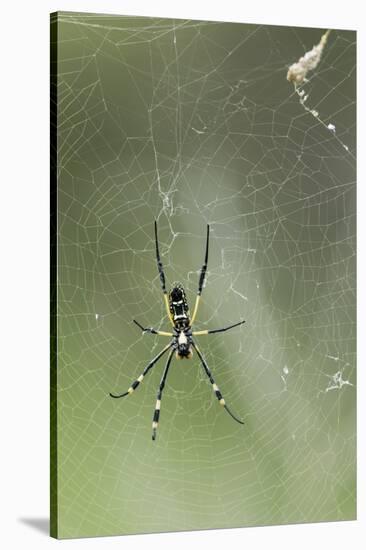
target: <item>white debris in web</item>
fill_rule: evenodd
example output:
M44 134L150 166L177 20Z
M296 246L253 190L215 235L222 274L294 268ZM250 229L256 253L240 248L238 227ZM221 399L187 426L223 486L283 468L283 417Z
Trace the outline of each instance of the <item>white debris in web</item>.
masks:
M318 65L321 59L322 53L327 42L331 30L329 28L322 36L318 44L316 45L295 63L294 63L289 67L287 75L287 80L294 83L295 93L298 95L300 104L306 112L310 114L324 127L332 133L343 148L349 153L349 148L336 134L336 126L332 123L325 123L320 116L319 110L309 107L306 103L310 94L300 87L308 82L306 77L308 72L315 69Z
M287 391L287 377L289 373L289 370L287 365L285 365L282 370L283 374L281 374L281 378L284 385L283 390L283 391Z
M343 371L342 370L338 371L334 374L335 375L329 376L330 380L330 381L325 391L326 392L336 389L341 389L344 385L353 386L353 385L350 381L346 380L343 379Z
M344 370L342 367L342 369L336 372L335 374L331 375L326 375L329 380L327 387L323 390L319 390L318 396L318 398L320 394L328 393L330 391L335 390L339 390L343 388L343 386L353 386L355 385L348 380L343 378L343 374ZM335 360L339 360L338 359L330 356L326 356Z
M311 70L315 69L319 63L330 32L328 29L322 36L319 43L316 45L295 63L290 66L287 75L287 80L294 83L295 87L302 84L307 81L306 80L307 73Z

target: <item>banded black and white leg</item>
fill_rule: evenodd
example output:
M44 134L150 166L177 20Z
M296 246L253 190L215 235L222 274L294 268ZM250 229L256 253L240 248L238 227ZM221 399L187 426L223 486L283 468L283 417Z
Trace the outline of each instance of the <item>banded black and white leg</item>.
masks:
M223 328L210 330L193 331L192 334L193 336L197 336L224 332L233 328L241 325L245 323L245 319L241 321Z
M172 343L169 343L162 351L149 362L142 373L131 385L126 392L121 394L117 395L110 393L109 395L114 398L120 398L129 395L135 391L135 390L143 380L145 376L148 372L166 352L172 347Z
M174 352L174 348L169 355L167 361L161 380L159 386L153 419L152 424L152 440L156 440L156 432L158 427L160 414L161 403L162 395L165 385L166 380Z
M218 386L217 385L207 364L205 360L197 346L193 341L192 345L196 351L203 367L207 376L211 383L216 396L219 402L226 410L234 420L241 424L244 424L244 422L234 415L227 405Z
M163 265L161 260L159 248L157 228L157 224L156 219L154 223L155 237L156 257L157 261L157 265L160 278L160 281L163 293L165 305L168 317L172 325L174 326L174 322L170 310L169 301L167 292L166 287L165 275Z
M190 324L193 325L196 317L201 296L205 280L207 269L208 262L209 240L209 231L210 229L208 224L207 226L206 247L204 261L203 265L201 269L196 300L191 320Z

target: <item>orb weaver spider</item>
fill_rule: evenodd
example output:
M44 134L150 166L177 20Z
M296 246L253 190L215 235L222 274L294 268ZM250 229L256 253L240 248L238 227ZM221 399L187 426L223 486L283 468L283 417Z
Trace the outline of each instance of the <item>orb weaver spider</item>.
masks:
M207 225L206 248L204 262L201 269L196 300L192 316L190 316L185 290L180 283L174 283L171 292L167 293L163 265L160 257L157 224L155 220L155 243L157 264L167 315L172 327L172 332L159 331L153 328L144 328L138 321L132 320L143 332L172 338L169 344L162 349L148 364L140 375L123 394L116 395L111 393L108 395L117 399L132 394L150 370L166 352L170 350L166 364L159 386L152 425L152 439L155 440L159 421L162 395L174 352L177 359L191 359L195 350L206 374L212 385L215 394L219 402L237 423L244 424L242 420L236 417L228 407L199 348L192 337L224 332L246 322L243 320L223 328L211 330L192 331L192 327L196 317L206 275L208 260L209 238L209 225Z

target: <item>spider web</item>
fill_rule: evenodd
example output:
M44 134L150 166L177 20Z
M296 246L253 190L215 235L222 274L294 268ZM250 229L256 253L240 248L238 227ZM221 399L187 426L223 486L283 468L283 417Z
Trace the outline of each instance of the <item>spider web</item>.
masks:
M320 63L304 85L306 104L285 77L289 65L318 43L323 30L313 29L87 14L59 13L58 18L58 231L59 235L58 376L58 500L59 536L69 537L338 520L355 518L355 250L355 32L332 30ZM204 253L206 223L212 227L208 273L195 328L219 328L245 318L246 324L226 333L196 338L229 407L246 422L241 427L219 406L196 355L192 361L173 361L163 396L157 441L151 442L151 424L157 391L165 360L156 365L133 395L121 400L110 399L108 393L125 391L168 340L160 336L142 335L132 321L162 329L168 328L155 259L153 221L158 219L161 254L169 287L176 280L184 285L192 309Z

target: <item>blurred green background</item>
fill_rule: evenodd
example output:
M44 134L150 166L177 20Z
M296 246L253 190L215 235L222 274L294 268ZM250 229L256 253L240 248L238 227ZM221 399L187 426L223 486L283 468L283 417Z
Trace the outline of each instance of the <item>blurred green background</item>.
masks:
M286 78L287 68L315 44L326 30L60 12L52 21L58 25L58 405L58 536L72 537L355 519L356 402L355 332L356 272L355 208L356 204L355 141L355 32L332 30L320 64L305 86L307 107L318 110L319 118L307 113ZM167 340L142 333L132 323L133 317L146 326L168 329L154 254L153 220L158 219L162 254L167 280L183 282L192 308L204 252L206 223L212 230L207 282L195 327L217 328L245 318L246 324L227 333L200 337L200 347L229 406L246 421L244 427L234 422L219 405L196 357L191 361L173 362L164 392L157 441L151 441L151 422L164 360L158 363L133 395L122 400L111 400L108 393L125 391Z

